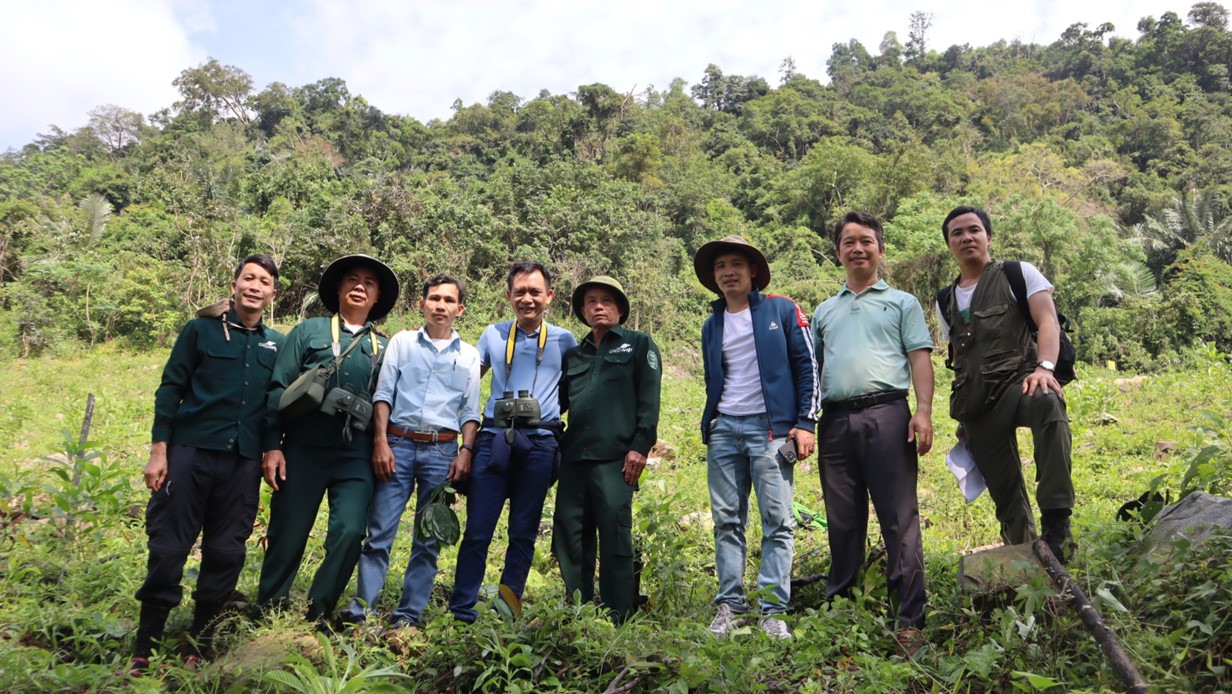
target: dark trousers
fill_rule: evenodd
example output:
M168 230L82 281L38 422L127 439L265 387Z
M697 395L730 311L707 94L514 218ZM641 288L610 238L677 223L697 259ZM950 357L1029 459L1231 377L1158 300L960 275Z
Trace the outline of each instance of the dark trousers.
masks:
M257 603L263 607L286 604L323 497L328 494L328 523L324 544L325 556L314 577L308 592L309 604L308 619L315 620L332 614L354 571L359 558L374 488L374 479L370 457L349 450L288 446L283 450L287 461L287 479L280 482L281 489L272 495L266 554L262 567Z
M168 473L160 491L151 494L146 513L149 556L147 577L136 594L138 600L171 609L181 602L183 594L181 583L184 564L198 537L202 536L202 563L193 597L200 601L224 601L234 590L245 559L246 541L251 534L257 511L261 476L259 460L243 458L232 453L173 445L168 447Z
M168 472L161 489L151 494L145 515L149 554L146 579L135 594L142 606L140 655L148 657L149 643L161 637L168 613L181 602L183 595L182 580L185 563L198 537L202 538L202 560L193 596L199 608L206 606L211 614L194 621L194 625L216 615L225 600L234 590L245 561L246 541L251 534L258 507L261 473L259 460L245 458L233 453L173 445L168 447Z
M1021 381L1011 385L990 411L977 418L962 422L972 456L987 485L1001 528L1002 539L1009 544L1021 544L1035 539L1036 533L1017 442L1016 429L1022 425L1032 430L1037 487L1036 499L1041 511L1072 509L1075 499L1071 473L1071 434L1064 400L1055 393L1044 395L1040 389L1031 397L1024 395Z
M911 414L907 401L903 399L859 410L843 410L824 413L820 423L818 450L832 559L827 588L828 597L847 593L855 583L866 556L868 502L870 497L878 518L887 552L887 581L894 614L899 628L921 628L924 624L925 580L917 495L918 459L914 443L906 441Z
M467 498L467 520L457 559L454 585L448 607L460 621L473 622L478 615L474 608L484 578L489 547L506 500L509 500L508 544L500 582L521 598L534 556L534 546L542 516L544 501L553 479L557 447L556 439L551 434L530 436L531 446L526 455L512 455L505 469L499 471L490 463L494 432L482 431L477 438L477 450Z
M583 461L562 463L557 491L553 531L553 545L567 593L572 598L576 593L583 603L593 601L596 557L598 552L600 596L618 622L627 619L633 612L637 588L635 577L632 529L632 499L634 488L625 481L622 471L624 459L613 461Z

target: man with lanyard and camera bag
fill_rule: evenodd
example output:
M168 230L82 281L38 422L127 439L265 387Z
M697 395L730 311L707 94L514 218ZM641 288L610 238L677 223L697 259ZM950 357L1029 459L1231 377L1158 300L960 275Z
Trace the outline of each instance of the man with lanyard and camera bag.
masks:
M482 373L492 369L491 395L485 407L483 429L478 436L467 496L467 521L457 560L455 581L448 607L459 621L474 622L478 615L475 607L484 578L488 550L505 501L509 501L508 542L500 584L509 607L517 612L532 562L546 493L555 481L558 462L558 438L562 430L558 390L564 354L578 344L570 331L547 323L544 316L553 298L550 273L541 263L521 261L510 266L507 297L516 319L487 326L478 341Z
M374 258L358 254L341 257L328 266L319 283L319 297L332 316L308 319L292 329L276 363L268 394L266 446L270 451L263 465L265 481L272 487L268 541L259 584L258 608L285 607L323 496L328 492L329 515L324 557L309 588L307 619L323 626L333 612L359 558L374 486L370 396L379 373L379 361L388 340L371 324L388 314L399 298L399 283L391 268Z
M964 440L995 504L1003 541L1010 545L1034 541L1036 532L1017 444L1016 427L1027 426L1032 430L1037 483L1036 498L1041 512L1042 537L1059 561L1066 564L1075 548L1069 521L1075 498L1071 472L1071 435L1058 368L1062 353L1061 326L1052 296L1052 285L1029 263L1018 263L1013 269L1023 282L1016 290L1010 263L991 259L991 221L984 209L962 206L950 211L942 225L944 239L959 264L960 275L946 292L939 293L938 313L943 336L950 343L947 364L954 372L950 402L951 416L959 422L958 437ZM1019 307L1025 298L1027 316Z
M148 668L153 649L163 635L170 610L181 602L183 568L198 536L202 536L201 565L194 594L195 608L190 637L200 643L190 644L185 655L185 665L194 665L202 659L198 646L207 646L213 625L234 589L246 558L246 541L252 532L259 501L263 419L266 389L284 336L261 322L263 314L275 295L279 271L270 255L258 254L244 259L236 268L230 302L222 302L217 315L203 311L180 332L165 367L156 396L150 456L142 475L151 495L146 514L149 553L147 575L136 595L142 606L130 670L134 675Z

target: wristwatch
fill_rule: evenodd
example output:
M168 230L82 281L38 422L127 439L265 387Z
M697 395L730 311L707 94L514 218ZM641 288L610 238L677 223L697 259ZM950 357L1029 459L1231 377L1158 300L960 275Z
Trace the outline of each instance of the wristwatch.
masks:
M1044 360L1038 362L1038 367L1042 368L1050 372L1055 372L1056 366L1054 362Z
M459 447L461 449L469 451L473 454L474 452L474 445L471 443L466 443Z

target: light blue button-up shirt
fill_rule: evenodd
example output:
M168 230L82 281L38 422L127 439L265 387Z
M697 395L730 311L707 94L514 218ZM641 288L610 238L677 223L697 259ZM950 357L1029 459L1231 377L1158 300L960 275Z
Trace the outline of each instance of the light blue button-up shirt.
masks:
M505 373L506 345L510 330L515 324L510 321L487 326L477 343L481 363L492 370L491 393L484 410L485 417L491 418L495 410L495 402L507 391L528 390L539 401L542 420L555 420L561 417L558 393L564 354L578 344L575 336L569 331L554 325L543 323L548 331L543 358L536 377L536 359L539 335L539 329L530 334L519 328L516 335L511 373L507 383Z
M402 331L389 340L373 400L389 403L391 409L390 422L400 427L418 432L461 431L462 424L469 421L479 422L480 358L477 349L463 342L454 331L448 345L442 349L437 348L422 328L415 331Z

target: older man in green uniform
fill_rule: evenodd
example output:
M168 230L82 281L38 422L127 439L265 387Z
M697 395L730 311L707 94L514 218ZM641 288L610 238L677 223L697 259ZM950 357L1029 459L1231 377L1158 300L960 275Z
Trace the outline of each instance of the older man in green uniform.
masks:
M661 362L659 350L649 335L621 327L629 315L629 301L620 284L612 277L600 276L578 286L572 296L573 312L592 329L579 346L566 353L560 388L561 410L569 412L568 425L561 441L562 462L557 492L553 536L554 548L568 594L587 602L593 600L597 537L600 597L616 621L623 621L632 614L637 593L632 532L632 496L656 438L660 406Z
M316 409L291 420L278 410L284 391L303 373L322 365L338 364L324 391L332 395L340 387L367 401L375 387L380 361L387 340L371 323L387 315L399 297L399 283L391 268L372 257L356 254L337 259L325 271L319 285L320 301L334 315L306 320L292 330L275 366L268 395L267 457L263 465L265 480L273 488L266 554L260 577L258 605L263 608L286 604L323 496L328 492L329 518L324 546L325 554L308 591L308 621L324 622L331 615L356 566L365 534L367 515L374 488L372 428L352 412Z
M245 545L256 517L260 490L261 426L267 385L284 336L261 322L263 313L275 296L279 270L270 255L256 254L244 259L235 269L230 305L215 315L198 317L186 324L176 340L157 389L150 455L142 476L151 493L146 514L149 553L146 577L136 596L142 604L130 672L137 673L147 668L154 647L162 637L170 610L181 602L183 567L199 535L202 539L202 559L195 592L195 610L190 635L197 640L208 640L209 630L235 586L245 560ZM192 645L185 657L189 664L201 657Z

